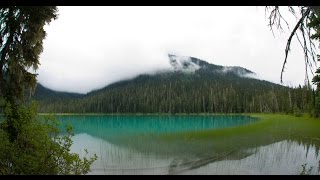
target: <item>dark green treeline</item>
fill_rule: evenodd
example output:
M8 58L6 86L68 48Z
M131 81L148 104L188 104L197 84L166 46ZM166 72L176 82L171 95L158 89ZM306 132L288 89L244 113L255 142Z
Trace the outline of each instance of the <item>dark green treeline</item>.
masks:
M240 77L234 73L220 73L212 71L209 72L203 69L199 69L194 73L186 73L178 72L162 73L155 75L141 75L136 78L116 83L106 87L106 88L89 93L85 95L51 92L43 87L36 92L35 99L39 101L39 112L65 113L230 113L273 112L296 113L308 112L312 113L314 106L314 91L306 87L291 88L268 82L250 78Z

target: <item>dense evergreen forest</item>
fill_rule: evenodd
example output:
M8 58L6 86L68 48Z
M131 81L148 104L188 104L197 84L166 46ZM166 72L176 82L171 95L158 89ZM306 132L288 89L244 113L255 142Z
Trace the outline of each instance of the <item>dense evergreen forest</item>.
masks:
M40 85L37 87L34 98L39 101L39 112L68 113L232 113L255 112L278 112L293 113L310 112L314 105L314 91L306 86L303 87L291 88L283 86L266 81L250 78L254 73L244 68L238 67L226 67L210 64L197 58L181 59L173 55L169 55L170 61L174 69L173 71L162 72L152 75L140 75L136 78L115 83L99 90L93 91L85 95L52 91Z

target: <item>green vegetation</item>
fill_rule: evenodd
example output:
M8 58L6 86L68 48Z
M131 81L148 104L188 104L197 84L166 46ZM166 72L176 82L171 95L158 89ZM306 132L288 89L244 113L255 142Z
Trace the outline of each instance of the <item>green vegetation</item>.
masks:
M244 126L222 129L216 130L212 130L200 132L193 132L177 134L168 135L167 138L173 137L188 139L198 139L200 140L209 139L213 141L220 139L220 137L235 137L246 136L250 142L250 140L257 142L265 143L268 141L262 141L262 139L268 136L278 137L282 139L292 139L297 140L297 138L310 138L310 140L314 140L318 139L319 146L320 144L320 133L318 130L320 127L320 121L307 115L303 115L302 117L298 117L290 115L280 114L245 114L262 119L254 123ZM250 136L251 133L256 135Z
M36 90L34 98L39 101L39 112L66 113L173 113L234 113L265 112L279 112L288 113L311 112L314 106L314 93L308 86L293 88L286 87L269 82L251 78L241 77L238 72L243 71L250 74L250 71L237 67L227 72L223 72L224 67L211 64L196 58L191 58L191 61L198 64L201 67L193 73L186 73L181 71L169 72L164 72L153 75L141 75L133 79L115 83L108 86L102 89L91 92L85 95L57 92L47 89L40 85Z
M70 148L72 144L71 138L73 135L71 127L67 127L66 132L62 132L67 135L61 136L59 129L61 129L55 120L48 118L40 120L36 118L36 111L37 107L34 104L30 106L19 106L17 119L19 122L16 127L17 133L17 137L14 141L10 141L8 133L4 130L8 125L8 119L11 119L13 114L11 105L7 103L5 117L6 121L1 123L0 136L0 174L13 174L17 175L28 174L52 175L85 174L89 172L91 164L97 159L97 157L85 158L81 159L78 154L70 153Z
M301 117L297 117L289 115L279 114L250 114L250 116L260 118L261 120L251 124L243 126L197 132L173 133L164 135L157 139L157 143L160 144L159 148L169 142L173 143L169 146L175 146L176 142L179 142L177 149L181 149L181 147L185 147L186 149L184 153L197 154L200 156L211 155L215 156L227 152L233 152L229 155L234 159L241 159L245 153L247 149L255 148L286 140L290 141L295 141L308 147L314 145L318 153L320 149L320 134L319 130L320 126L320 120L304 115ZM141 151L142 149L137 145L130 145ZM154 150L159 152L162 150ZM225 158L230 158L226 156Z
M37 119L37 108L33 105L26 102L27 95L32 93L36 84L36 74L29 70L36 70L39 65L39 58L40 54L43 50L43 40L46 35L43 27L57 17L57 7L53 6L22 7L20 6L0 6L0 70L0 109L5 119L0 124L0 174L85 174L89 172L91 164L96 160L96 156L89 158L80 158L78 154L70 153L70 148L72 144L72 136L71 129L67 128L66 136L59 136L58 126L55 121L46 121Z
M307 25L308 27L313 29L315 32L316 33L312 34L311 39L313 39L319 41L320 39L320 7L316 7L313 13L311 13L311 16L310 21ZM314 115L318 117L320 116L320 68L318 68L315 73L316 73L312 80L313 82L317 87L315 99L315 108ZM320 57L319 52L317 56L317 61L320 62Z

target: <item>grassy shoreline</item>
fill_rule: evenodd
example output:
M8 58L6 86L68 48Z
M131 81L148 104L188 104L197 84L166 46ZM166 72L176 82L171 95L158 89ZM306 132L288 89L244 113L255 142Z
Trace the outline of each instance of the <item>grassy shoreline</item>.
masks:
M176 149L181 149L181 147L185 147L185 153L189 153L190 155L197 154L201 155L214 153L218 154L230 151L231 149L235 153L225 158L242 159L242 156L238 157L238 155L251 149L251 150L260 147L283 141L291 141L297 142L305 147L309 147L313 146L317 152L320 152L320 119L311 118L306 115L301 117L297 117L290 115L268 114L250 114L250 116L260 118L260 120L250 124L241 126L192 132L182 132L166 134L162 135L156 140L159 145L158 148L160 148L168 143L172 146L177 146ZM135 149L142 151L145 149L141 145L132 143ZM154 152L162 152L158 150L153 149ZM181 151L177 151L176 154L182 153ZM153 138L152 141L156 141Z
M256 142L257 141L267 141L264 139L272 136L273 140L287 139L291 139L298 140L312 138L316 144L320 145L320 119L314 118L307 115L304 115L300 117L296 117L292 115L276 114L266 114L252 113L242 114L247 115L253 117L261 119L253 123L247 125L227 128L210 130L203 131L199 132L195 132L177 133L169 135L163 136L167 139L176 138L193 139L193 140L197 139L201 140L210 139L210 140L229 137L245 137L247 140Z

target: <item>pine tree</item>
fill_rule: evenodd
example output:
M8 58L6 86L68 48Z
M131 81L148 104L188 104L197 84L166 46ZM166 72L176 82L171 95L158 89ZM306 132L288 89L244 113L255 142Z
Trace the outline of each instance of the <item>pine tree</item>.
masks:
M30 68L37 69L39 65L39 56L43 49L43 40L46 35L46 33L43 28L46 23L50 23L52 19L57 18L57 7L53 6L41 7L7 6L9 7L0 7L0 34L1 38L0 43L0 97L2 97L9 103L13 111L9 119L7 119L8 125L5 129L7 130L12 141L16 139L17 135L17 128L15 124L19 124L18 112L17 111L19 105L23 100L26 90L33 91L36 85L36 74L28 71Z

